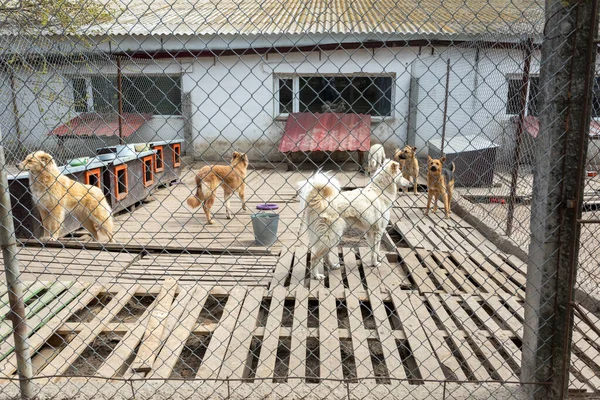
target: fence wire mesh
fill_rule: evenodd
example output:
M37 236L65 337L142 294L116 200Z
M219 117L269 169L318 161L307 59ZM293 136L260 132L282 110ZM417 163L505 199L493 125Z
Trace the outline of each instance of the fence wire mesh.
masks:
M600 314L598 286L598 173L600 166L599 77L580 87L575 49L551 77L542 72L581 31L598 29L579 1L563 5L565 11L550 13L541 0L325 2L163 0L64 0L60 2L20 0L0 5L0 126L10 204L1 205L15 226L3 247L16 243L16 256L5 256L0 301L0 397L56 398L420 398L461 399L548 398L548 387L560 379L548 371L563 359L567 369L555 369L569 381L561 395L597 396L600 391ZM578 272L573 285L565 289L563 269L553 274L550 262L536 263L534 232L564 229L533 214L534 197L543 203L551 168L584 159L583 196L575 202L584 222L580 233L565 232L561 243L575 236ZM548 152L538 143L573 110L589 110L589 148L576 154L556 151L573 134L568 128L548 141ZM547 305L571 310L566 347L560 346L562 336L551 332L565 321ZM553 102L567 92L574 100L589 92L589 100L562 109ZM559 170L558 185L570 186L565 170ZM552 346L554 358L545 359L544 347ZM31 368L30 376L16 363L19 359Z

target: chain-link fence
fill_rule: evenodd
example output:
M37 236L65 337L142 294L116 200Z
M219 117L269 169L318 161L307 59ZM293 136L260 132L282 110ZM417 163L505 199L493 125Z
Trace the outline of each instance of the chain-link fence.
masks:
M58 2L21 0L0 5L0 113L2 182L0 240L4 253L4 277L0 286L0 398L368 398L535 398L592 397L600 394L600 295L597 282L598 252L599 85L596 75L597 2L486 1L436 2L431 0L330 2L142 0L65 0Z

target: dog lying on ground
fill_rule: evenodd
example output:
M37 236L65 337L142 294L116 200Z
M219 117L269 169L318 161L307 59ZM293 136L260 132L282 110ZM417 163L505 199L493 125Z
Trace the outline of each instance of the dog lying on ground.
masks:
M405 148L401 150L396 150L394 157L396 161L400 162L402 167L402 173L403 177L413 183L414 194L418 193L417 179L419 175L419 164L416 155L417 147L405 146ZM406 192L409 190L405 187L404 191Z
M428 196L427 207L424 214L427 215L433 198L434 204L433 212L437 212L437 203L440 197L442 196L446 218L449 218L451 211L450 209L454 184L454 178L455 166L453 162L450 168L444 168L443 164L446 160L445 156L440 159L434 159L428 156L428 173L427 177L428 185Z
M371 265L375 267L381 262L380 243L390 217L391 207L397 196L398 186L404 186L410 184L402 176L399 163L391 160L385 160L383 165L374 175L371 182L364 188L342 192L338 181L327 174L319 171L308 180L301 188L301 210L304 214L304 224L308 233L309 249L312 254L311 262L312 266L311 276L315 279L324 279L324 275L319 269L322 259L331 270L340 268L339 263L332 264L330 253L336 249L346 228L350 227L366 233L366 239L371 251Z
M101 189L95 186L84 184L73 180L61 174L52 156L42 151L38 151L28 155L22 162L17 165L20 170L29 171L29 178L30 190L39 213L44 231L42 237L46 238L48 233L51 240L57 240L60 236L60 231L67 213L71 213L93 236L98 241L100 232L107 237L109 242L113 242L113 226L112 211Z
M368 162L367 171L369 175L372 175L383 163L385 159L385 152L384 147L380 144L373 144L370 149L368 157Z
M245 194L245 180L249 163L246 154L235 151L229 166L211 165L202 167L196 174L196 194L187 199L187 203L191 208L196 208L202 204L208 223L215 224L210 212L215 200L215 193L218 187L222 186L224 191L224 199L226 210L226 218L231 220L230 202L230 198L233 193L237 192L242 201L242 209L246 211Z

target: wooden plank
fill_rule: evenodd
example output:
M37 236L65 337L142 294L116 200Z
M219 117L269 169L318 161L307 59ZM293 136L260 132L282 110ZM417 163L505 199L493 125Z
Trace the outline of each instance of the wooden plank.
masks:
M405 379L406 375L394 336L392 334L392 329L389 322L380 288L383 284L383 280L376 276L372 268L365 268L365 274L367 285L369 298L375 321L384 359L389 373L391 377L399 379ZM368 254L369 249L365 248L359 248L361 258Z
M452 342L456 350L466 362L468 368L473 374L478 381L487 381L491 378L486 369L481 363L478 357L469 344L464 341L465 333L457 326L440 301L438 296L434 294L424 294L438 318L444 326L448 336ZM444 297L449 296L444 294Z
M295 288L295 304L292 329L293 335L291 336L290 349L289 377L305 377L306 345L308 330L307 321L308 323L308 303L310 294L308 290L300 285ZM292 382L304 381L296 379Z
M374 370L368 345L368 340L369 336L364 327L361 311L359 297L350 289L346 291L346 299L348 311L349 325L352 338L352 343L356 369L356 374L358 379L374 376ZM373 381L367 381L370 385Z
M437 230L439 229L436 225L432 225L426 224L428 225L416 225L416 228L422 232L424 238L429 241L432 245L431 251L436 250L447 252L451 250L445 243L444 239L437 234Z
M169 378L175 366L191 332L197 324L198 318L205 303L209 295L208 288L198 285L191 290L193 300L190 301L189 306L177 325L167 339L155 362L156 367L147 375L151 378ZM127 347L123 346L125 350L135 348L143 331L140 328L140 332L136 335L134 331L130 336L133 342ZM108 359L105 364L107 368L98 372L103 372L102 376L114 376ZM122 354L117 362L124 362L127 358L129 354ZM150 311L146 312L149 316ZM124 338L123 342L128 339Z
M502 320L511 330L518 338L522 339L523 329L523 324L517 319L515 315L508 310L500 301L500 297L493 295L479 295L494 311L496 316Z
M461 290L461 288L455 286L453 282L448 278L437 264L433 258L433 253L422 250L416 250L417 254L421 259L421 263L428 269L430 273L430 278L432 275L442 288L448 293L454 293Z
M392 292L393 302L400 318L410 347L419 367L423 379L429 379L444 380L445 376L436 357L435 353L430 344L426 333L421 325L415 309L411 305L410 296L416 295L406 291Z
M421 325L430 342L433 349L438 357L440 364L444 366L455 375L455 380L468 380L452 351L446 342L437 335L438 330L435 322L426 307L421 297L413 294L412 293L409 297L412 308L415 312L417 318L421 321Z
M514 371L507 366L505 360L500 356L495 348L489 341L485 335L483 335L473 320L457 302L454 297L446 295L441 296L445 303L450 309L455 317L459 320L463 328L469 333L469 337L482 355L484 356L488 363L497 373L502 381L508 381L516 379Z
M350 248L344 246L343 253L344 267L350 290L358 295L360 293L365 293L365 292L360 275L359 268L354 251Z
M27 306L25 310L28 322L28 326L32 326L30 320L38 312L53 301L62 291L67 290L75 283L73 282L65 282L57 281L49 287L47 292L44 295ZM5 338L13 332L12 323L8 320L2 320L0 323L0 340ZM34 292L39 294L39 291Z
M304 286L307 269L307 264L306 260L307 252L308 251L307 247L302 245L303 246L297 246L295 252L294 263L291 275L290 284L290 290L298 286Z
M271 282L270 289L272 290L276 286L283 286L287 278L290 273L290 271L294 257L295 247L283 249L280 257L278 258L274 273Z
M427 274L427 270L421 263L417 257L415 250L401 248L397 248L398 252L408 271L409 271L409 275L415 283L421 293L437 291L437 287Z
M572 343L578 350L598 366L600 366L600 354L596 348L586 341L586 339L576 330L573 331ZM581 374L592 387L597 391L600 387L600 378L594 370L588 367L584 369L582 364L572 365L579 370Z
M267 320L264 331L258 363L256 370L256 378L268 378L274 376L274 371L277 351L279 342L281 322L286 294L286 289L281 286L274 288Z
M214 378L218 376L222 361L224 357L230 341L236 321L242 308L246 292L246 289L239 287L235 287L230 293L218 326L215 330L210 341L203 360L196 377L201 379Z
M184 317L184 313L189 313L189 309L195 304L197 308L200 306L196 303L197 299L192 298L195 291L195 286L185 288L181 287L182 293L173 301L172 306L166 319L160 340L161 346L154 351L155 357L151 370L157 369L161 367L163 360L157 357L162 353L162 347L172 335L173 330L180 324L180 320ZM157 313L154 309L151 315Z
M102 332L103 325L109 323L114 317L134 295L139 286L137 285L125 285L114 297L96 316L93 321L72 340L63 351L58 354L49 365L46 366L41 372L42 375L58 375L63 374L88 346L91 343L95 340L98 334Z
M23 292L23 300L25 303L47 287L50 286L50 282L39 281L37 281L26 287ZM10 305L8 299L8 293L2 298L0 309L0 320L6 319L7 315L10 311Z
M497 293L500 288L494 283L496 282L490 280L488 275L483 273L480 268L473 263L470 259L459 252L453 252L451 255L452 259L453 257L459 265L458 269L463 270L466 275L465 276L471 279L476 282L478 286L476 292L482 292L481 288L486 292L492 294Z
M342 362L341 358L340 343L338 332L338 324L336 306L336 299L328 290L320 290L319 295L319 316L321 320L319 324L319 341L320 348L319 352L320 360L320 373L321 377L326 378L343 379Z
M447 279L457 288L456 292L476 293L480 292L480 288L470 281L470 274L463 269L454 264L450 257L455 254L444 254L440 252L435 252L433 256L437 259L441 269L445 270Z
M165 328L164 321L166 320L173 303L175 293L178 287L177 282L171 278L166 280L163 285L165 290L161 292L155 301L157 305L152 311L148 320L145 333L143 337L135 359L131 365L131 369L136 372L148 372L151 368L162 344L162 339Z
M219 378L226 378L239 379L244 378L244 374L246 369L247 360L246 356L251 346L254 331L258 324L261 303L266 293L264 288L254 288L249 290L245 297L243 307L235 326L231 340L227 349L221 369L219 372Z
M381 277L385 286L387 287L387 293L394 290L407 289L412 286L407 274L401 266L399 262L399 256L395 247L394 249L395 254L392 256L397 260L390 262L387 257L384 257L382 262L379 268Z
M575 353L571 353L571 368L578 372L585 382L591 386L595 392L600 388L600 379L592 369L579 357Z
M470 255L474 261L478 264L478 267L482 268L499 286L503 290L507 293L511 295L517 294L521 289L511 281L501 272L496 269L494 265L489 262L486 257L478 253L474 253Z
M339 254L339 250L340 249L336 248L332 257L336 257L331 261L334 263L340 265L340 268L334 270L330 269L328 270L329 286L330 290L333 295L338 298L343 297L345 288L342 275L342 271Z
M490 332L495 339L501 344L506 354L510 357L513 364L520 365L521 361L521 351L512 341L510 337L504 329L498 325L494 319L490 316L486 312L479 303L480 298L476 296L464 295L461 296L463 300L475 314L480 321L484 324L488 332ZM502 357L497 351L495 356L501 360L499 361L504 361L503 355ZM513 375L512 379L518 380L518 376L513 370Z
M34 352L45 343L48 338L72 315L88 304L103 288L101 284L96 284L83 293L80 292L81 286L76 285L58 298L42 312L38 313L39 314L27 322L30 327L30 337L29 341L30 351ZM0 357L4 359L0 364L0 376L5 375L10 375L16 371L16 357L13 352L14 343L12 336L8 336L0 345ZM80 294L78 298L76 296Z

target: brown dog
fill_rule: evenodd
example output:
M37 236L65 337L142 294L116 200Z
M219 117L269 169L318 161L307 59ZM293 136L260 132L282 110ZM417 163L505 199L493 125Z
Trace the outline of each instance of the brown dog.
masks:
M235 151L233 155L230 166L215 165L211 166L205 166L198 171L196 177L196 195L192 196L187 199L187 204L194 209L202 204L209 224L214 224L210 210L214 203L215 199L215 192L219 186L223 186L226 211L226 218L231 220L230 206L229 199L236 190L242 201L242 209L246 211L245 196L245 180L249 163L246 155Z
M417 148L406 145L404 149L400 150L396 150L394 158L399 162L402 167L402 173L403 177L413 183L414 194L417 194L418 190L417 179L419 175L419 164L416 156L416 152ZM407 192L408 188L404 187L402 191Z
M61 174L52 156L42 151L38 151L28 155L25 160L18 164L19 169L29 171L30 190L39 212L44 230L43 237L48 233L51 239L57 241L66 213L72 213L93 236L98 241L100 232L107 236L109 241L113 241L113 228L112 211L101 189L95 186L87 185L73 180Z
M454 184L454 178L455 166L453 162L450 169L444 168L443 164L446 160L445 156L440 159L434 159L428 156L428 173L427 177L428 185L428 199L425 214L426 216L428 214L432 199L434 200L434 205L433 212L437 212L437 203L440 197L442 197L446 216L448 219L451 212L450 208Z

